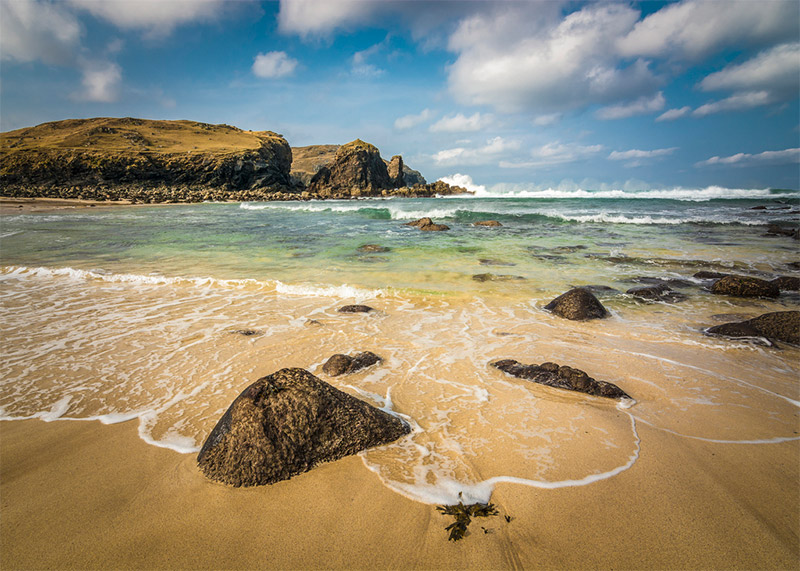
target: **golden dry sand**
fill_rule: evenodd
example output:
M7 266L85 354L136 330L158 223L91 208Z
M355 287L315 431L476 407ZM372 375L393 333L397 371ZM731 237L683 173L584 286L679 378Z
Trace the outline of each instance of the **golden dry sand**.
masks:
M774 569L798 568L798 441L768 445L714 445L698 441L665 439L658 430L640 427L644 445L638 462L619 476L587 486L548 491L501 483L492 498L504 516L473 522L464 541L448 542L443 528L450 520L428 505L411 501L385 488L356 456L319 467L292 480L261 488L237 489L207 481L195 467L194 457L150 446L138 439L134 422L107 426L94 422L11 421L0 424L1 562L3 569L172 569L443 568L504 569L508 568L631 569L657 568Z

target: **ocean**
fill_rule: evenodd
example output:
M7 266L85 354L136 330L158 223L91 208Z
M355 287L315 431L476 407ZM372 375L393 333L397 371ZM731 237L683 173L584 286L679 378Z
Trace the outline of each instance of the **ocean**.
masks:
M703 270L765 277L800 276L797 240L766 234L768 225L798 226L800 192L711 188L691 190L535 191L442 198L250 203L212 203L80 209L4 216L0 221L0 320L3 344L0 366L0 418L5 419L136 421L143 441L184 453L194 453L234 397L249 383L282 367L304 367L339 388L407 420L414 432L396 443L360 454L365 466L396 492L428 503L453 503L459 496L485 502L499 481L545 488L593 484L634 467L642 448L641 425L675 439L700 439L711 443L765 445L799 438L798 347L710 337L703 332L712 325L800 307L800 294L785 291L776 301L713 296L694 274ZM635 399L620 403L540 386L504 375L487 364L502 357L529 363L553 361L585 370L589 375L618 385ZM592 286L612 317L575 323L552 315L542 307L573 286ZM350 375L327 379L320 367L332 354L371 350L384 358L383 363ZM667 280L685 298L676 302L647 302L624 292L655 279ZM443 232L424 232L404 224L426 216L451 228ZM355 315L338 314L337 307L353 303L370 304L376 311ZM497 220L501 227L474 226L482 220Z

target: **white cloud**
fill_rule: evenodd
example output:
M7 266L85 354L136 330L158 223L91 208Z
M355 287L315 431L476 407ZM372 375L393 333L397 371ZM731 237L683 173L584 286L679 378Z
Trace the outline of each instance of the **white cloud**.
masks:
M561 120L562 114L560 113L551 113L549 114L538 115L533 121L533 124L537 126L548 126L553 125L557 123Z
M430 132L470 132L483 130L491 125L495 118L490 114L482 114L478 112L468 117L461 113L444 117L429 127Z
M666 148L650 150L645 150L633 149L625 151L614 151L609 154L608 159L611 160L621 160L642 159L663 157L672 154L678 147L672 147L670 148Z
M691 113L691 106L683 106L685 107L670 109L668 110L655 119L658 122L675 120L679 118L685 117Z
M785 94L786 98L795 97L800 86L800 43L790 43L777 46L762 52L749 60L737 65L729 65L720 71L710 74L700 82L700 86L704 91L723 90L744 91L767 90L773 93Z
M435 114L430 109L426 108L418 114L411 114L400 117L395 120L394 125L395 129L400 130L406 130L411 129L431 119Z
M651 113L662 110L666 102L661 91L654 96L650 97L646 96L641 97L632 102L614 105L601 108L594 114L600 119L609 120L626 118L638 115Z
M69 65L74 64L75 57L80 45L82 30L77 18L60 5L32 0L25 1L4 0L0 1L0 58L4 60L14 60L22 62L41 61L48 64Z
M765 151L757 154L739 153L726 157L715 156L695 164L698 167L718 165L738 166L745 167L767 165L800 163L800 148L792 148L778 151Z
M387 47L389 36L385 40L366 49L355 53L352 58L351 74L364 77L378 77L384 74L385 70L367 61Z
M532 161L501 161L499 165L502 168L537 168L554 166L584 160L590 158L600 152L604 149L603 145L580 145L572 143L563 144L556 141L541 146L532 150L531 153Z
M280 31L287 33L294 33L306 38L314 36L327 36L333 33L336 29L368 21L373 14L380 6L380 2L368 2L360 0L281 0L278 21Z
M639 18L639 12L623 4L590 4L560 20L560 6L556 3L509 3L490 14L480 14L464 20L449 40L449 48L458 54L458 59L448 68L450 89L455 97L465 103L491 105L502 111L511 112L531 110L544 114L582 107L595 103L608 104L652 94L659 82L643 59L623 63L616 52L615 40L629 32Z
M521 147L519 141L513 140L508 140L498 136L488 140L484 146L477 148L471 148L459 147L440 151L433 155L433 160L439 165L469 165L486 164L496 161L499 156L506 152L518 150Z
M86 101L107 103L116 101L119 95L120 86L122 79L122 71L118 64L105 61L84 61L81 63L82 71L82 78L83 92L79 93L76 98L82 100Z
M692 112L693 116L701 117L721 112L744 110L773 103L775 99L768 91L756 91L736 94L722 100L702 105Z
M686 0L678 3L668 5L637 23L628 34L618 39L616 46L620 54L626 57L655 57L697 60L727 46L755 45L793 39L798 35L799 4L794 0L760 1L742 1Z
M283 77L293 74L298 64L298 61L290 57L283 51L272 51L274 52L260 53L254 58L254 62L252 66L252 73L258 77L271 79Z
M164 35L169 33L177 26L196 21L211 21L217 18L225 6L224 0L116 0L112 1L90 0L68 0L71 5L86 10L96 17L104 19L123 29L141 29L157 35Z

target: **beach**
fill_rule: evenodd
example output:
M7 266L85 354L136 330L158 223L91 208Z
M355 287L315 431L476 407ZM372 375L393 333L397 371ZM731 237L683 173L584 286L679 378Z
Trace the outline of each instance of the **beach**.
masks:
M691 194L581 197L539 196L183 205L13 213L2 218L1 319L4 343L0 391L0 530L4 568L795 568L800 550L800 426L799 349L787 343L708 336L707 327L798 307L798 293L786 290L773 299L713 295L697 271L710 270L764 277L797 276L795 240L764 234L768 224L794 224L795 194L766 192L741 194L708 189ZM269 486L241 490L207 480L196 467L196 452L232 399L254 380L286 367L303 367L337 388L405 420L411 435ZM504 374L488 363L506 359L573 366L623 389L633 399L613 400L542 386ZM611 315L605 319L571 322L543 309L549 301L574 286L592 287ZM450 543L444 528L452 521L434 508L459 501L495 503L500 515L473 521L464 540ZM328 356L370 350L384 361L362 371L332 379L321 371ZM668 301L646 301L625 291L654 279L667 283L680 295ZM451 230L427 233L403 224L427 215ZM355 302L375 308L367 314L341 314L337 308ZM473 226L486 218L500 220L499 228Z

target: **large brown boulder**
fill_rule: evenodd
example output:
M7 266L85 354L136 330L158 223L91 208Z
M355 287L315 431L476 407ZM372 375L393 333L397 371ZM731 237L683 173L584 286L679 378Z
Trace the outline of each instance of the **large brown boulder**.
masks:
M394 188L385 163L381 157L378 149L373 145L358 139L340 147L336 152L333 161L318 171L313 177L309 186L309 191L317 193L323 197L338 193L344 193L353 196L365 196L375 194L380 194L381 190Z
M611 383L596 380L581 370L548 362L538 365L525 365L513 359L505 359L489 363L490 365L510 375L548 386L585 393L591 395L612 398L631 398L622 389Z
M572 320L587 320L607 317L609 313L596 297L588 289L582 288L573 288L555 299L545 306L545 309L561 317Z
M800 346L800 311L783 311L767 313L752 319L744 321L727 323L712 327L706 330L708 334L732 337L763 337L773 341L782 341Z
M711 290L713 294L734 296L739 297L770 297L772 298L780 296L780 289L777 284L757 278L735 275L729 275L720 279L712 285Z
M248 387L237 397L209 435L198 456L198 467L208 478L238 487L270 484L307 471L321 463L338 459L372 447L389 443L410 432L410 428L399 419L337 389L304 370L287 368L260 379Z
M369 351L365 351L352 356L341 354L336 354L332 356L323 364L322 369L324 373L330 376L336 376L356 372L360 370L382 361L381 357Z

